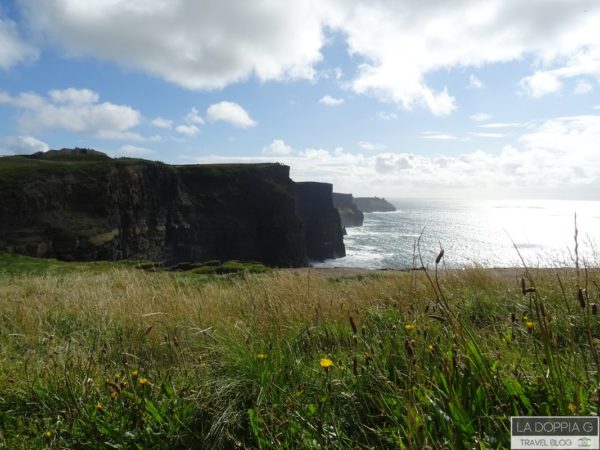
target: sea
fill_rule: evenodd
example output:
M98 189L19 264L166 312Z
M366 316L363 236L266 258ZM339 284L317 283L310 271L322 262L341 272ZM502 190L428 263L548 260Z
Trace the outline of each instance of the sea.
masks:
M363 226L348 228L344 240L346 248L346 257L313 263L317 267L357 267L371 269L407 269L424 266L432 268L439 253L443 248L444 256L439 265L449 268L482 267L520 267L524 264L531 268L572 267L578 262L581 267L600 267L600 201L536 200L469 201L430 199L393 199L389 200L398 210L394 212L366 213Z

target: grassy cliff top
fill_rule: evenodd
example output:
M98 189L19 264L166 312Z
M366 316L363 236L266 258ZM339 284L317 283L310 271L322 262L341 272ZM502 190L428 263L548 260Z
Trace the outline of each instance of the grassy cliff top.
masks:
M97 442L112 448L477 448L509 448L511 415L596 415L598 410L600 324L597 312L599 271L590 269L584 274L589 291L578 287L584 276L573 269L537 270L511 269L511 273L477 269L435 273L401 272L351 278L324 278L311 271L277 271L234 278L165 272L146 272L123 265L57 267L62 263L0 256L0 312L0 446L10 448L88 448Z
M204 170L207 175L222 175L268 169L278 167L287 167L276 163L241 164L170 165L157 161L153 161L135 158L112 158L101 152L90 149L74 149L51 150L30 155L21 155L0 157L0 182L12 182L51 175L63 175L80 172L101 171L116 167L143 165L150 165L175 168L179 170Z

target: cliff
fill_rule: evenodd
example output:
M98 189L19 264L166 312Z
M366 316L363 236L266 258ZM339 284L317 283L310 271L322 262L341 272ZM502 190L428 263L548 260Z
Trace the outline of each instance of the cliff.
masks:
M0 157L0 248L16 253L67 260L85 260L144 259L174 262L239 259L258 261L271 266L301 266L307 264L307 255L314 259L318 254L328 258L343 253L343 242L333 239L341 228L329 212L322 218L310 216L331 201L331 191L318 190L311 199L315 204L313 210L306 205L308 192L289 179L289 167L277 164L201 165L176 166L136 159L112 159L101 153L88 150L66 150L28 156ZM306 225L300 220L297 211L307 218ZM299 203L294 197L300 191Z
M396 211L396 208L390 203L383 198L375 197L358 197L353 199L356 205L363 213L378 212L389 212Z
M321 260L346 256L343 240L343 231L338 210L333 206L332 193L332 185L327 183L307 182L295 183L296 203L296 212L304 224L307 254L310 259Z
M363 213L355 204L352 194L333 193L332 195L334 207L338 210L340 216L342 227L357 227L363 225L364 217Z

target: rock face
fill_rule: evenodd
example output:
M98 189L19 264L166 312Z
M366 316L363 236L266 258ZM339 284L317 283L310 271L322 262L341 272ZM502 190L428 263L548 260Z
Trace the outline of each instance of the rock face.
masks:
M308 257L318 259L344 255L339 218L331 203L331 185L293 182L289 177L289 167L276 164L174 166L137 159L112 159L99 152L69 149L41 154L0 158L0 248L16 253L67 260L83 260L146 259L173 263L185 261L228 260L258 261L268 265L284 267L306 265Z
M396 211L396 208L391 203L387 202L384 198L374 197L358 197L353 199L356 205L363 213L376 212L389 212Z
M352 194L333 193L333 204L340 214L341 223L344 228L349 227L357 227L363 225L364 217L363 213L355 204Z
M304 224L307 254L309 259L320 260L345 256L345 249L343 241L343 231L338 210L333 206L332 193L332 185L327 183L307 182L299 182L295 184L296 202L296 212Z

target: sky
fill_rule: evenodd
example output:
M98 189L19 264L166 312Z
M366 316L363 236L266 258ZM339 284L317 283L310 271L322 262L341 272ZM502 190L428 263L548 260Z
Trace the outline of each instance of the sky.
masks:
M279 161L290 166L292 179L332 182L335 191L392 198L410 197L598 199L600 191L600 0L297 0L293 2L272 0L2 0L0 7L0 155L23 154L75 146L98 149L114 157L137 157L177 164Z

